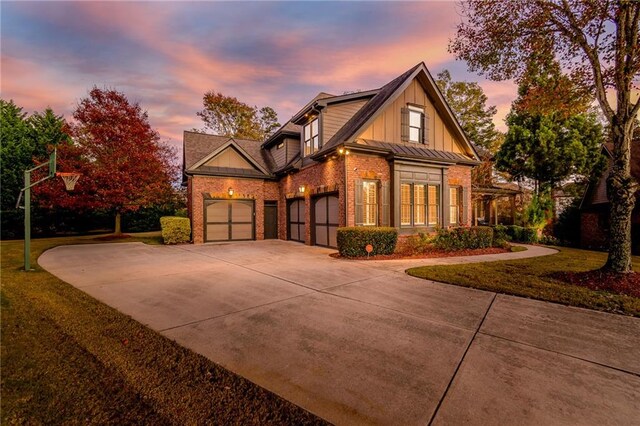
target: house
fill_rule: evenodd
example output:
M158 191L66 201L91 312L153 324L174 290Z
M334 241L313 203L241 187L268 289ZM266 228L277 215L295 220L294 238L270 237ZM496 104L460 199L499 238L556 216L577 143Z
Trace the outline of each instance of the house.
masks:
M402 235L431 230L438 226L469 225L471 216L471 168L478 164L479 159L423 62L378 89L336 96L325 93L316 96L266 141L253 141L192 132L184 132L184 183L187 188L194 243L277 238L297 241L313 245L336 247L336 228L346 226L395 226Z
M608 160L608 164L599 179L588 185L580 206L580 234L581 246L585 248L606 249L608 245L609 217L610 203L607 196L606 183L612 163L613 155L613 144L608 143L603 145L603 153ZM632 214L632 252L640 255L640 206L637 200L640 195L640 190L636 194L636 204ZM640 183L640 139L635 138L631 143L631 176Z
M516 183L504 182L496 182L496 174L494 170L494 156L486 149L480 146L474 146L481 160L481 164L474 168L472 172L472 222L473 226L481 225L485 226L492 225L516 225L516 211L522 208L527 194Z

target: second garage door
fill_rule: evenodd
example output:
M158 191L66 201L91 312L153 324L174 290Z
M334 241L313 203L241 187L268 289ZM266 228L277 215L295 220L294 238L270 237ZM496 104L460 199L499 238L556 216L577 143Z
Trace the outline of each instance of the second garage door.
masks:
M327 195L316 198L314 204L313 228L314 234L314 242L316 245L337 248L337 232L339 217L339 204L337 195Z
M206 200L205 205L205 238L206 242L225 241L251 240L255 239L254 214L254 204L253 200Z

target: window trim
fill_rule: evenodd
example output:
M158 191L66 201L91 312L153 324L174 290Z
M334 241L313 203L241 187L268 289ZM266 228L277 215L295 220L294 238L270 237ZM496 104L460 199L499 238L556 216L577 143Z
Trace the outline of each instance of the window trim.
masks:
M434 228L440 225L441 217L440 211L442 207L442 197L441 193L442 189L442 184L438 183L432 183L420 181L400 181L400 193L399 206L400 204L399 224L400 228L408 229L415 228ZM415 224L415 210L416 206L415 201L415 189L416 185L423 186L424 196L425 203L420 205L423 206L425 223L423 224ZM402 185L410 185L409 196L410 196L409 207L410 220L408 224L403 222L402 208L408 203L403 203L402 192ZM429 214L429 207L433 205L429 196L429 187L436 187L436 222L433 223Z
M462 199L462 186L457 185L449 186L449 225L459 226L462 222L462 210L463 206ZM452 190L455 190L457 196L455 200L456 201L455 205L451 196ZM456 220L454 223L451 213L455 207L456 211Z
M380 181L376 179L362 179L362 210L363 208L362 217L362 226L378 226L380 222ZM375 191L375 203L370 203L366 202L365 187L369 184L373 184ZM367 217L367 206L374 206L375 219L374 219L373 223L366 223L365 221Z
M310 156L319 151L321 147L320 138L320 125L319 116L316 116L305 124L303 125L302 134L302 148L301 152L303 158ZM314 122L317 123L317 133L314 135L312 132ZM308 154L306 148L307 142L309 142L310 148ZM307 129L309 129L310 136L311 137L307 138Z
M415 143L422 144L424 140L424 125L425 107L421 106L409 104L407 105L408 113L408 131L407 135L408 137L407 141L411 143ZM419 126L417 127L411 125L411 114L416 112L419 116ZM418 129L418 140L411 139L411 129Z

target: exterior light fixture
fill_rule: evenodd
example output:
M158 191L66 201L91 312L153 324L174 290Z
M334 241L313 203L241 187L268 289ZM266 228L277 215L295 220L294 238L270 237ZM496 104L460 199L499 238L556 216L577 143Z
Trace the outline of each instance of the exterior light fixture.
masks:
M229 196L233 196L234 192L233 188L231 187L229 187L228 190L228 194Z
M350 151L349 153L349 150L345 150L345 155L349 155Z
M341 156L344 152L344 147L343 149L342 147L338 149L338 152Z
M303 193L304 193L306 188L305 189L305 185L301 185L300 187L299 185L298 192Z

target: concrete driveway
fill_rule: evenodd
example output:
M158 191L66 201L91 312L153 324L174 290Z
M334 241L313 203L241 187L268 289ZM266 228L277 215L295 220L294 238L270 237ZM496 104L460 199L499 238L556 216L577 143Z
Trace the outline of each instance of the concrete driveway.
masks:
M407 262L353 262L329 258L331 250L274 240L268 241L192 246L148 246L140 243L64 246L47 251L39 259L40 265L63 280L197 352L331 422L341 424L632 424L640 419L640 319L607 314L421 280L403 274Z

